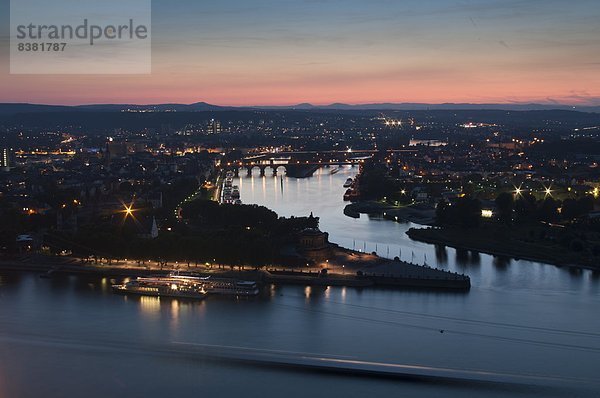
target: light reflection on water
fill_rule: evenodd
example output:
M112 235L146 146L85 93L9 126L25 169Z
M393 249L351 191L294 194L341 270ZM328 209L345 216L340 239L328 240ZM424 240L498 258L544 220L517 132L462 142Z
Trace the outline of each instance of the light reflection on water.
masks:
M243 394L248 388L259 389L266 378L279 388L262 392L265 396L295 395L299 391L317 396L333 388L346 396L393 395L401 388L412 396L423 397L443 395L454 398L462 397L469 391L469 387L404 383L289 372L239 365L235 366L165 354L173 342L178 342L338 355L372 361L445 367L557 375L565 377L594 378L600 353L600 320L590 316L600 303L597 297L559 292L537 294L475 288L468 294L451 292L304 286L268 286L260 297L242 300L210 296L201 301L118 295L98 289L86 289L89 283L102 285L102 278L55 277L51 280L41 279L35 274L11 274L1 292L0 370L7 372L4 381L9 390L5 396L33 397L44 395L37 385L56 391L70 391L59 396L75 396L84 389L89 397L104 397L109 386L112 394L138 396L141 388L149 398L176 392L185 395L200 391L229 396ZM514 391L501 392L484 390L482 396L513 397ZM127 352L103 350L112 345L123 346ZM4 342L6 337L19 340L19 344ZM144 344L150 345L154 351L145 351ZM0 392L6 391L0 378ZM562 345L581 347L573 350ZM594 394L570 394L586 397ZM51 344L57 339L66 343ZM94 380L100 380L105 384L97 385ZM527 341L542 342L541 346ZM33 377L37 383L27 383Z
M308 302L308 298L309 300L312 292L312 287L310 286L306 286L304 289L304 293L307 300Z
M159 297L149 296L140 296L139 298L140 306L142 313L148 315L154 315L160 312L161 303L161 299Z
M347 203L343 202L343 184L347 178L356 176L359 169L345 166L337 174L331 174L331 169L325 168L319 170L313 177L305 179L283 178L283 190L281 186L281 174L276 178L271 176L268 170L266 177L260 177L258 169L254 170L252 177L240 176L236 184L240 185L241 197L244 203L263 205L275 211L282 216L308 216L311 212L320 219L320 228L329 233L331 241L348 248L369 252L377 251L380 256L392 258L397 256L405 261L427 265L469 275L476 286L489 289L499 289L549 291L564 290L579 293L600 294L599 278L590 271L577 271L521 260L517 261L509 258L493 256L465 250L457 250L439 245L432 245L413 241L405 234L408 229L419 226L412 223L401 223L363 215L358 219L349 218L343 214L343 209Z

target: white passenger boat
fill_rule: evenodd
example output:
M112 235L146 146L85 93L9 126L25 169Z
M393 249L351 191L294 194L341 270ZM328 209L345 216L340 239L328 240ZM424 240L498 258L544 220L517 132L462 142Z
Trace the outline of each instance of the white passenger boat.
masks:
M244 296L255 296L259 294L259 289L257 283L252 281L243 281L231 278L214 278L210 276L206 277L195 274L192 272L186 272L174 271L169 274L169 278L184 281L188 280L199 284L203 284L205 291L209 294Z
M199 300L204 298L207 294L205 287L203 282L190 279L179 279L168 277L155 277L153 278L139 278L125 283L112 286L113 291L118 293L148 296L169 297L195 299Z

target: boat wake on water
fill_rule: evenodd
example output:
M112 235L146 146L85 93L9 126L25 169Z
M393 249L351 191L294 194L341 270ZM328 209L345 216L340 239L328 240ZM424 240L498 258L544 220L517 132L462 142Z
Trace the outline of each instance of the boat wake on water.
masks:
M222 360L230 360L260 365L347 375L441 383L478 384L496 384L509 385L536 386L542 388L550 388L563 387L575 383L580 387L587 384L591 387L600 387L600 383L593 380L530 374L515 374L481 370L468 370L404 364L365 361L354 358L331 355L238 347L229 346L174 342L174 346L185 348L185 352Z
M539 393L541 389L555 392L559 390L570 391L574 388L578 390L597 390L600 386L600 381L587 379L558 377L547 375L505 373L485 370L457 369L419 365L367 361L348 356L231 346L181 342L166 344L138 343L109 341L86 341L31 334L17 338L0 334L0 342L53 349L83 351L89 355L115 352L121 355L126 352L130 354L194 360L211 360L236 364L267 367L280 370L314 372L325 374L382 379L463 386L478 386L482 388L503 388L532 390Z

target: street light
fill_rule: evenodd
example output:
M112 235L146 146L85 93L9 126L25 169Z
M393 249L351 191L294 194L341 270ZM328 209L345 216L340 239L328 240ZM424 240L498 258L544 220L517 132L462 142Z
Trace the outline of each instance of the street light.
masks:
M135 221L135 217L134 213L138 210L134 208L134 202L132 201L129 205L124 203L123 204L123 208L125 208L121 211L120 212L124 214L124 223L126 219L127 221L127 218L132 217Z
M133 216L133 213L134 211L132 207L133 207L133 205L129 205L128 207L126 204L125 209L125 217L127 218L129 216Z
M514 192L516 196L521 196L523 191L522 189L522 185L518 187L515 187L515 191Z

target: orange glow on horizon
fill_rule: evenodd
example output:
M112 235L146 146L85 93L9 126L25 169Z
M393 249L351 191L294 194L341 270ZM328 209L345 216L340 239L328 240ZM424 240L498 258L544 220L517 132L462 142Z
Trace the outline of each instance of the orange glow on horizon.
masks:
M118 103L125 104L190 103L203 102L225 106L246 106L261 105L288 106L306 102L316 105L327 105L333 103L361 104L372 103L510 103L558 103L576 106L600 105L600 74L595 70L582 71L577 77L572 75L559 79L552 75L534 71L506 72L502 76L482 70L466 71L458 77L452 73L430 77L426 75L415 78L400 71L396 74L380 73L375 66L364 65L365 70L373 70L369 74L349 73L332 79L328 71L308 71L289 79L285 76L273 77L278 71L267 69L261 73L249 74L242 79L238 72L232 76L208 74L196 75L182 72L165 73L159 69L151 76L34 76L0 75L0 83L3 88L0 98L0 102L21 102L66 105Z

